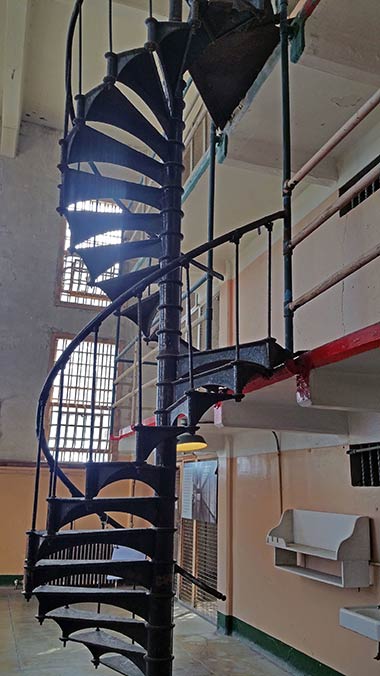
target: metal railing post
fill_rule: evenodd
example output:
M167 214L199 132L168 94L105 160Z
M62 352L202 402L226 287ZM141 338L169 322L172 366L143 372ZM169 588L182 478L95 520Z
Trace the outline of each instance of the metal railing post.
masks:
M292 231L292 218L291 205L292 195L288 185L291 175L291 137L290 104L289 59L289 38L288 15L288 0L280 0L280 27L282 94L282 131L283 153L283 197L284 219L283 237L284 257L284 309L285 331L285 347L292 353L294 348L293 323L293 314L289 306L293 298L292 267L292 251L290 246Z
M216 125L211 121L209 154L210 158L209 173L208 208L208 241L210 242L214 237L214 224L215 202L215 177L216 155ZM207 350L212 348L212 334L213 312L213 276L209 273L207 278L206 297L206 344L205 346ZM213 270L213 251L211 248L208 253L207 264L209 270Z

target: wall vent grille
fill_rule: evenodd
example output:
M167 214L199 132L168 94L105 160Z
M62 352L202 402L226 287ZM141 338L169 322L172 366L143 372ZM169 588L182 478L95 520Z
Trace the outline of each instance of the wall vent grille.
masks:
M348 452L350 457L351 477L351 482L352 486L361 487L369 487L380 486L380 442L364 444L351 445Z
M345 215L371 196L375 192L380 189L380 165L379 167L379 177L357 195L344 207L340 210L339 214L341 217ZM343 195L348 190L352 187L370 171L380 164L380 156L378 156L370 163L354 176L345 184L339 189L339 196Z

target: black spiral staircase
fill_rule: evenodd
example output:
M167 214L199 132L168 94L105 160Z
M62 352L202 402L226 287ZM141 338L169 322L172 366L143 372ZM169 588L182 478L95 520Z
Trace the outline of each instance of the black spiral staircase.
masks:
M110 298L110 304L78 334L58 360L47 379L40 397L37 422L38 452L32 529L29 533L24 592L28 600L33 594L38 600L38 621L54 620L61 629L63 643L78 642L89 649L95 666L102 664L123 675L171 676L172 670L174 574L181 571L174 561L176 438L186 430L193 434L203 414L213 405L225 399L242 399L246 383L256 376L267 376L290 355L270 336L261 341L245 344L239 342L239 288L236 276L236 343L231 347L195 351L189 331L187 343L180 338L182 270L186 273L189 294L189 267L197 257L229 241L235 249L238 274L240 240L246 233L265 228L270 239L274 221L284 219L281 211L234 230L185 254L180 253L183 134L183 74L190 71L215 123L222 128L279 41L278 17L274 16L270 0L192 2L187 22L182 22L178 3L172 3L170 21L160 22L148 17L148 42L141 48L116 54L111 50L106 56L108 67L104 82L86 94L79 92L75 114L71 90L72 42L83 0L77 0L69 30L67 81L67 111L61 163L60 212L69 222L72 248L86 262L92 284L98 285ZM158 342L158 365L156 427L143 425L140 387L139 414L136 426L136 459L132 462L95 462L90 445L84 494L75 486L59 463L59 416L57 448L50 450L45 434L45 411L51 388L58 378L62 397L65 367L77 347L88 337L93 337L95 348L101 324L114 313L135 322L138 328L140 377L143 339ZM136 560L91 559L79 560L69 557L78 545L92 545L95 553L101 545L129 547L136 552ZM101 497L102 488L125 479L141 482L152 489L152 495L135 497ZM36 529L42 456L51 468L46 531ZM82 212L71 206L89 200L108 200L119 206L119 213ZM82 248L77 246L97 235L121 230L124 238L120 244ZM97 575L99 580L114 575L123 583L116 587L72 584L81 575ZM108 514L129 514L144 520L146 527L127 528ZM94 530L68 529L86 515L99 515L99 528ZM127 96L131 89L151 111L154 123ZM100 276L118 262L122 271L117 278L99 281ZM129 261L140 258L158 263L133 270ZM147 237L140 241L128 241L129 231L141 231ZM68 490L68 497L57 497L58 480ZM119 178L106 174L110 166L117 167ZM176 425L180 415L186 418L186 428ZM129 178L137 173L143 177L141 183ZM153 321L158 312L158 326L152 331ZM96 390L96 351L93 386ZM155 283L160 290L149 293ZM134 136L134 148L127 143Z

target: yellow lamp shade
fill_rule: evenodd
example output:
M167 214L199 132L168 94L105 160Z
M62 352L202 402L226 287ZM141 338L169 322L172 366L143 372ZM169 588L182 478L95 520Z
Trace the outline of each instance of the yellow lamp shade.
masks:
M205 449L208 445L202 435L196 434L192 434L187 432L180 435L177 439L177 452L190 452L197 451Z

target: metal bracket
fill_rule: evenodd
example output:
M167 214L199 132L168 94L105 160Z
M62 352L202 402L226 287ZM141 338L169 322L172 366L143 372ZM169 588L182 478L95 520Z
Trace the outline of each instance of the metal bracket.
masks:
M289 32L291 43L290 57L292 63L297 63L301 57L304 51L306 45L305 36L305 30L306 16L303 16L301 12L295 18L289 28Z
M226 132L222 132L217 135L216 150L216 158L219 164L223 163L227 157L228 149L228 135Z

